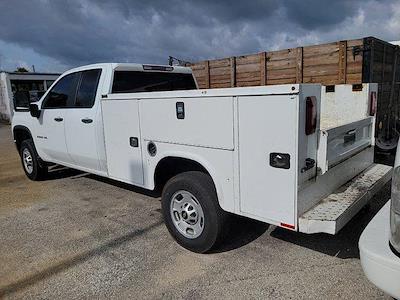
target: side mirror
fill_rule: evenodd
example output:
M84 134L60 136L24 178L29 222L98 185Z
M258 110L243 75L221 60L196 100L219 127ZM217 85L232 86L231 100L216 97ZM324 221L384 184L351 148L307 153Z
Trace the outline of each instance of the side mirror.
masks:
M37 104L30 103L32 104L29 104L29 110L32 117L39 118L41 113L41 110L40 112L39 108Z

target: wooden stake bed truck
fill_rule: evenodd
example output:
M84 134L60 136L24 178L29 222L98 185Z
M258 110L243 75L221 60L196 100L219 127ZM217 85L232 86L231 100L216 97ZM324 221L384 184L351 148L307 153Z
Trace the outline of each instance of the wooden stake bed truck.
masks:
M350 85L337 85L332 93L319 84L303 84L198 90L190 69L182 67L108 63L80 67L64 73L37 103L30 103L30 113L16 110L12 122L12 130L25 172L29 178L36 180L44 177L49 163L54 163L107 177L151 190L162 189L162 212L168 230L181 246L196 252L207 252L221 239L231 214L241 215L296 231L308 233L323 232L335 234L347 223L383 184L389 180L391 168L373 163L374 123L377 99L377 84L365 84L355 92Z

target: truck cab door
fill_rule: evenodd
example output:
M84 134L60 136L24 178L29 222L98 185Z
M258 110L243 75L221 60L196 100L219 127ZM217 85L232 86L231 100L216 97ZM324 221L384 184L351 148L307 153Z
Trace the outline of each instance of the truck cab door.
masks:
M75 100L73 106L66 113L65 129L66 143L68 147L68 152L73 162L77 167L90 171L101 171L98 152L98 141L103 138L102 130L102 123L99 103L96 102L97 89L102 69L92 69L84 71L78 73L79 75Z
M69 164L72 162L68 152L65 137L65 128L66 114L73 101L75 94L77 81L78 77L76 73L72 73L67 75L60 79L52 89L48 93L42 102L41 109L41 115L36 124L35 125L35 141L39 154L44 160L62 164Z

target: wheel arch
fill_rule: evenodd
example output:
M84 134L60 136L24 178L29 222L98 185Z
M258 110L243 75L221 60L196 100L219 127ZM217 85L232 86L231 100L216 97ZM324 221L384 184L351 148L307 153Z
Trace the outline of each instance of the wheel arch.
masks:
M33 137L30 130L25 126L21 125L18 125L14 126L12 131L13 133L13 138L18 151L19 153L22 141L26 140L27 139L32 139L33 141Z
M224 209L223 201L224 195L222 187L220 183L217 179L218 178L216 170L212 166L208 161L199 155L193 155L186 153L168 153L160 157L156 164L152 173L153 175L148 179L151 179L150 186L153 186L155 190L161 191L161 190L167 181L174 176L187 171L201 171L209 175L213 182L216 191L219 204L222 209ZM178 163L179 167L177 168L171 168L172 166L176 167Z

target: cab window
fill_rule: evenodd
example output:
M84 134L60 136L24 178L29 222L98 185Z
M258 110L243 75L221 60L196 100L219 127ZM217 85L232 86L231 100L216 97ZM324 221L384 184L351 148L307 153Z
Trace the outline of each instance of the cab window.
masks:
M42 108L63 108L72 106L74 99L76 87L78 81L79 75L78 73L73 73L67 75L59 80L53 88L49 92L43 102Z
M93 107L99 80L101 72L101 69L94 69L90 70L81 72L81 78L76 97L75 107L84 108L89 108Z

